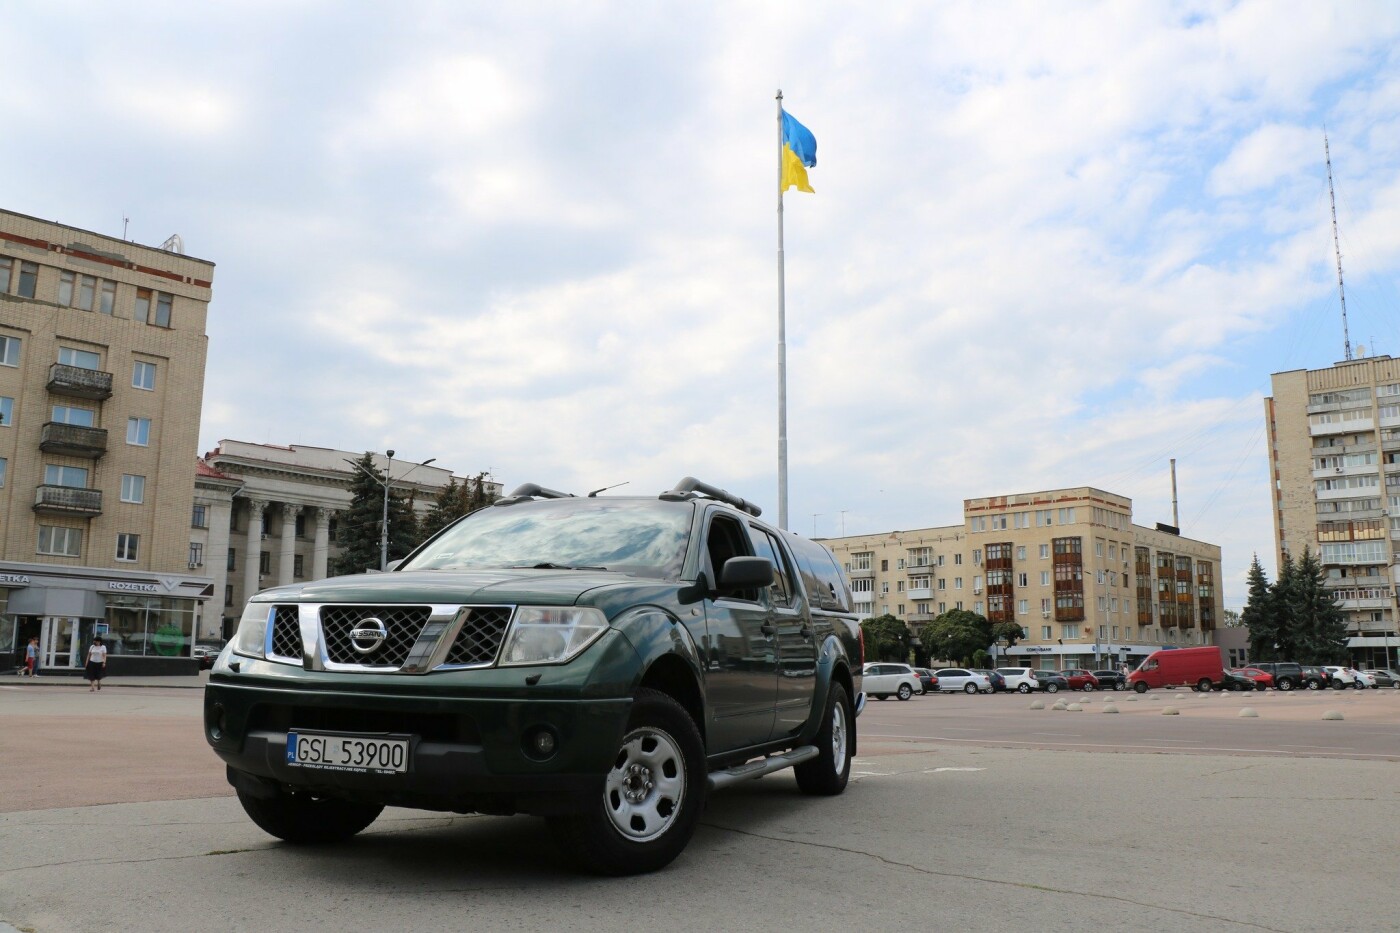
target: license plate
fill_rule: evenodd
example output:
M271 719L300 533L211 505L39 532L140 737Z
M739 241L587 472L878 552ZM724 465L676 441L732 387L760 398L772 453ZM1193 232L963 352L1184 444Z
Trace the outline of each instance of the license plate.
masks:
M409 753L410 739L406 736L386 736L341 735L304 732L288 732L285 761L290 766L371 773L405 773L409 771Z

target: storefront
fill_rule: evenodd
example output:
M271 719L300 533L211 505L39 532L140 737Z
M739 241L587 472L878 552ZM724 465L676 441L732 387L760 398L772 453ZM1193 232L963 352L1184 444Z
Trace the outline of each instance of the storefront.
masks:
M1165 646L1137 644L1091 644L1019 645L1009 649L1002 648L998 663L1008 666L1027 666L1042 670L1086 669L1091 670L1118 668L1125 663L1134 668L1151 653Z
M108 648L109 674L193 673L197 668L192 652L199 614L214 591L210 579L180 575L127 573L101 569L6 564L0 565L0 653L21 665L29 639L38 638L40 671L80 671L88 648L99 634Z

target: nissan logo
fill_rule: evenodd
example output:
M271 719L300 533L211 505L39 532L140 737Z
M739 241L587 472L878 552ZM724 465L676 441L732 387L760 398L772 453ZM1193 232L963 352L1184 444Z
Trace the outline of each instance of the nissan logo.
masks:
M384 622L380 619L371 617L363 620L350 630L349 637L352 648L358 653L367 655L378 649L387 638L388 633Z

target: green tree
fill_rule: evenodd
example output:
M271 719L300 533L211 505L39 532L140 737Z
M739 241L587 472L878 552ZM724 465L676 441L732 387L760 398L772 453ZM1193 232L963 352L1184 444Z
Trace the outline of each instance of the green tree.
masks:
M485 471L481 471L468 483L464 484L465 508L465 515L483 508L492 505L498 497L489 489Z
M351 481L351 505L337 521L337 540L342 552L330 565L330 575L350 574L380 568L381 528L384 505L383 475L376 468L371 454L367 452L356 463L357 468ZM388 508L388 560L403 558L417 542L417 531L411 501L390 489Z
M1223 610L1223 618L1222 623L1223 627L1241 627L1244 625L1240 611L1229 609Z
M469 484L458 485L454 477L450 477L448 484L439 491L429 511L421 520L419 530L419 540L425 540L466 513L469 499Z
M969 663L978 650L985 651L992 642L992 627L988 620L979 614L964 610L954 609L939 615L924 627L922 637L932 656L961 663Z
M1019 623L1012 621L1003 621L991 625L991 632L993 640L1005 640L1007 649L1015 646L1018 641L1025 637L1025 631Z
M1278 625L1275 615L1273 601L1273 591L1256 552L1247 575L1248 595L1246 604L1241 614L1241 621L1249 631L1250 657L1262 660L1273 657L1275 644L1278 634Z
M908 663L910 655L910 633L905 623L892 615L886 614L881 616L868 618L861 623L865 646L866 661L896 661Z
M1286 620L1296 659L1329 663L1340 663L1348 661L1346 622L1332 594L1324 585L1326 575L1315 555L1305 546L1303 554L1294 567L1294 579L1286 612Z

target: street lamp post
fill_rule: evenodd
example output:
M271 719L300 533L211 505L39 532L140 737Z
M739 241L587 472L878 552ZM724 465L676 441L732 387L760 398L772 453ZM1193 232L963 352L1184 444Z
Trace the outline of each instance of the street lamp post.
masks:
M380 571L387 570L388 534L388 507L390 490L393 486L392 469L392 462L395 451L391 449L386 451L387 461L385 476L383 480L366 470L353 460L344 460L378 483L383 487L383 501L380 542ZM419 467L428 465L435 462L435 458L430 458L414 465L400 478L404 479Z

